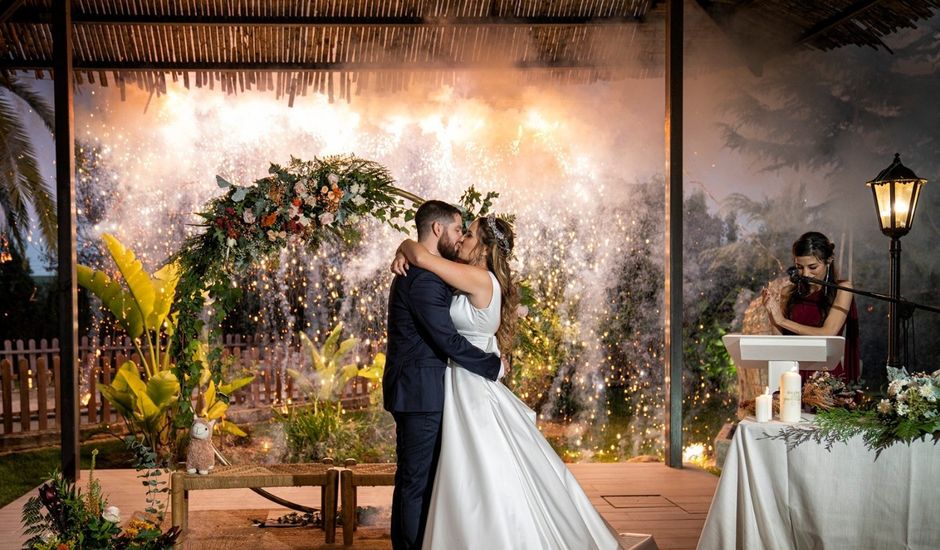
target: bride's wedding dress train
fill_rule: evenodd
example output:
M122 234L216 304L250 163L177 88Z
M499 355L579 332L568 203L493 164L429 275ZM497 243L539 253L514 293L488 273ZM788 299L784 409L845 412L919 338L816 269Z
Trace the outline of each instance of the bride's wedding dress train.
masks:
M446 371L441 453L436 474L423 548L446 550L471 549L493 550L548 549L581 550L618 548L618 542L570 472L538 430L535 413L501 383L491 381L458 367L450 366ZM456 295L451 307L451 315L459 332L472 343L487 351L497 352L495 333L500 321L500 294L498 282L491 273L495 295L486 310L473 307L466 296Z

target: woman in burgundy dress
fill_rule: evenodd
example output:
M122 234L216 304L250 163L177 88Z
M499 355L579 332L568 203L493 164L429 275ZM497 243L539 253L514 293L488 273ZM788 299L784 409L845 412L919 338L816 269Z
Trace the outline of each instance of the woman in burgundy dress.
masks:
M830 374L847 382L856 382L860 376L858 344L858 314L852 293L802 281L795 284L790 284L783 292L780 301L766 298L765 305L772 321L784 334L831 336L844 336L846 341L843 360ZM823 233L809 232L801 236L792 246L794 264L803 276L834 283L851 288L852 282L838 279L834 262L834 245ZM801 375L806 379L813 371L801 371Z

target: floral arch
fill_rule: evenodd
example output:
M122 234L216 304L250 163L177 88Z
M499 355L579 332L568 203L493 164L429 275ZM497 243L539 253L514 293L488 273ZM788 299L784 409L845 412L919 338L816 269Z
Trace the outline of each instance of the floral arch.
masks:
M180 271L176 292L176 333L172 350L176 376L181 382L181 395L191 395L206 365L216 378L222 348L212 346L206 354L200 353L201 335L206 329L211 343L221 336L221 322L241 298L242 291L232 284L233 277L274 256L290 242L303 243L309 250L317 250L324 242L353 243L360 239L359 220L371 217L403 232L408 230L402 225L413 219L416 206L424 202L421 198L396 187L387 169L375 162L348 155L304 161L293 157L287 166L271 164L268 175L247 186L234 185L217 175L216 180L226 193L209 201L200 214L204 230L186 240L171 260ZM193 412L183 398L176 419L178 427L188 426ZM208 306L212 312L208 324L200 319L200 313Z

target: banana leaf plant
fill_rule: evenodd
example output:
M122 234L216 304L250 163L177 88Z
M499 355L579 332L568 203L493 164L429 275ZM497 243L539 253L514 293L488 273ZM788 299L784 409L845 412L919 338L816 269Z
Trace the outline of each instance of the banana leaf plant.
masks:
M208 346L205 342L200 342L196 354L197 362L202 365L197 387L202 400L202 406L197 415L208 420L216 420L214 431L221 433L227 433L244 437L248 434L238 426L224 418L229 406L229 398L239 389L251 383L255 377L252 375L240 377L225 383L216 384L212 379L206 354Z
M372 364L361 369L356 362L342 364L347 356L359 342L355 337L339 341L344 325L340 322L331 332L320 349L302 332L298 334L303 346L310 354L312 369L311 373L289 368L287 373L297 382L299 390L309 398L319 401L338 401L346 384L352 379L358 376L367 378L376 383L381 381L385 360L384 354L377 354Z
M118 324L131 339L140 359L140 365L133 361L127 361L120 366L110 387L98 383L99 391L160 456L166 456L173 451L169 447L174 438L171 416L180 396L180 383L172 372L169 351L176 327L176 313L171 311L180 274L176 264L168 264L150 276L132 251L111 235L105 234L102 238L120 276L115 278L105 272L82 265L77 266L78 283L98 297L114 316Z

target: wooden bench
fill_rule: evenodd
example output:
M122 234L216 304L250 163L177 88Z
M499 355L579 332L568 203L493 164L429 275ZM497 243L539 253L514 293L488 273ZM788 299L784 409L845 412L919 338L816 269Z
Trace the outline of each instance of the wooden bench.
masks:
M353 533L356 528L357 486L394 486L397 467L395 463L377 463L357 464L355 460L349 459L344 464L345 468L340 471L341 516L343 525L343 546L351 546L353 542Z
M263 465L238 465L218 466L207 475L188 474L184 471L174 472L171 477L172 524L181 528L184 534L188 526L188 491L217 489L316 486L321 488L321 510L326 543L333 543L335 538L337 503L337 488L340 468L335 467L329 458L322 463Z

